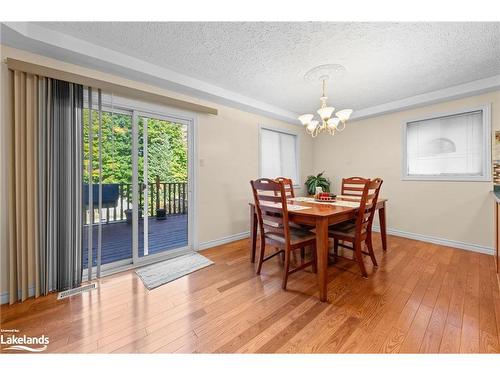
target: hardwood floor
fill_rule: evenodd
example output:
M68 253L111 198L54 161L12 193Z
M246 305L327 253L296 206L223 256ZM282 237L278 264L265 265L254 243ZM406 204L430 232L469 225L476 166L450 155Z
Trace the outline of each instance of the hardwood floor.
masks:
M1 308L2 329L18 328L20 334L50 336L49 352L79 353L83 352L116 353L144 352L293 353L500 353L500 296L493 257L481 254L390 236L388 252L382 253L379 236L375 236L375 250L380 267L373 268L368 257L366 262L369 279L362 279L356 263L342 260L329 268L328 303L320 303L317 296L316 275L306 271L290 275L288 291L281 290L281 265L278 258L264 264L261 277L254 274L254 265L249 262L249 240L243 240L201 252L216 263L212 266L148 292L133 270L101 279L97 290L60 301L53 295Z

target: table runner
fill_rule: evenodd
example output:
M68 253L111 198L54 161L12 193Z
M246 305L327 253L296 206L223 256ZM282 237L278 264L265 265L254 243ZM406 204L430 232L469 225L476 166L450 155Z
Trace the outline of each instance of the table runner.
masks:
M332 202L325 201L325 202L316 201L314 198L306 197L298 197L291 200L299 202L305 202L319 204L324 204L338 206L356 208L358 208L360 204L359 202L348 201L340 200Z

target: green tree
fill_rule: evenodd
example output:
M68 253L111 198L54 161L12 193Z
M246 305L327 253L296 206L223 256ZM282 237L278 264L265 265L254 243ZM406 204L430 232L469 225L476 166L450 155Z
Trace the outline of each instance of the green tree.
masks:
M153 183L158 175L161 182L187 182L187 168L188 164L187 145L187 130L185 125L157 119L148 119L148 182ZM122 183L129 184L132 180L132 119L130 115L117 113L102 112L102 179L104 183ZM92 181L97 184L99 173L99 152L98 138L99 126L98 111L92 110L92 127L93 133L92 150L93 166ZM84 182L89 182L88 168L89 158L89 109L84 109L83 145L84 159ZM142 176L143 156L143 119L139 118L138 128L139 138L139 175Z

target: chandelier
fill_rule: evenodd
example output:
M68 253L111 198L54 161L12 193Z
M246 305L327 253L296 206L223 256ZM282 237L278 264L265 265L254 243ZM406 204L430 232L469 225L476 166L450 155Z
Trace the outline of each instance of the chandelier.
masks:
M326 131L331 135L334 135L336 131L341 131L345 129L345 124L351 115L353 111L352 109L344 109L336 112L334 117L333 115L335 108L327 106L326 83L328 76L322 76L321 79L323 88L322 95L320 98L321 106L317 111L320 118L319 120L314 119L314 114L305 114L298 117L299 121L305 126L307 133L314 137L315 137L320 133Z

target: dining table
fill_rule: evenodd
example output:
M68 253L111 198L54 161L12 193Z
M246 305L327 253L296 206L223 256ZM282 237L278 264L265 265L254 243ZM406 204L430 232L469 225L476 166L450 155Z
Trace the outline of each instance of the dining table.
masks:
M289 221L298 224L304 225L315 229L316 237L317 265L317 271L319 294L320 301L327 302L327 274L329 247L328 227L332 225L347 221L355 218L359 207L359 197L353 196L337 196L334 202L319 202L310 197L299 197L287 199L287 205ZM250 209L251 262L255 263L255 258L257 242L258 221L254 203L249 203ZM380 229L383 251L387 250L386 217L386 207L387 199L381 198L376 202L376 207L379 217Z

